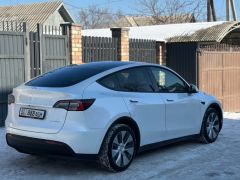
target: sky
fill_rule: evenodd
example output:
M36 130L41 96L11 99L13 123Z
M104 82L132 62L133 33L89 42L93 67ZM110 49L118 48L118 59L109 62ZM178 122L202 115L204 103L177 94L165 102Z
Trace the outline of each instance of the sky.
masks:
M74 16L76 16L77 12L80 8L86 8L90 5L95 5L98 7L105 7L109 8L113 11L117 11L119 8L123 13L128 14L138 14L137 10L136 12L137 7L136 2L138 0L64 0L64 2L66 6L73 15ZM214 0L216 8L218 19L221 18L221 20L224 20L225 16L225 4L226 0ZM48 1L46 0L0 0L0 5L12 5L28 3L39 2ZM236 4L236 8L238 12L238 16L240 19L240 0L235 0Z

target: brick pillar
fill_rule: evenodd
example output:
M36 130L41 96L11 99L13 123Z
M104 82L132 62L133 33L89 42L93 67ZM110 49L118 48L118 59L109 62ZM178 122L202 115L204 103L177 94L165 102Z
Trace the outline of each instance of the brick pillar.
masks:
M118 38L118 51L117 49L118 54L117 56L119 61L129 61L129 28L111 28L112 33L112 37L114 38Z
M68 34L69 38L69 49L70 63L73 64L81 64L83 63L82 56L82 27L80 25L71 23L65 23L60 25L64 26L62 27L67 27L68 31L69 32L65 34Z
M166 52L165 54L166 50L166 46L165 42L156 42L156 58L157 58L156 60L157 64L162 65L166 65Z

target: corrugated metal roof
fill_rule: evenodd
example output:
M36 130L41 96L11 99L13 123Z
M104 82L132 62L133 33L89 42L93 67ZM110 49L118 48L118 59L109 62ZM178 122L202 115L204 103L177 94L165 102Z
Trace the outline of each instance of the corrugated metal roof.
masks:
M36 29L36 24L38 23L43 24L48 18L48 17L64 5L62 1L54 1L52 2L37 3L29 4L22 4L14 6L6 6L0 7L0 21L13 21L28 22L30 30L31 31L35 31Z
M174 24L162 25L146 26L134 27L130 27L129 36L130 38L141 39L150 39L158 41L177 42L210 42L208 41L215 42L220 42L229 31L230 29L239 27L237 22L231 22L219 21L217 22L208 22L192 23ZM84 30L83 33L84 36L92 36L107 37L111 37L111 31L108 27L108 29L96 29Z
M189 35L175 36L168 39L166 40L169 42L219 42L230 32L232 28L239 28L239 27L238 23L234 22L225 22L225 23L213 26L205 29L201 29Z

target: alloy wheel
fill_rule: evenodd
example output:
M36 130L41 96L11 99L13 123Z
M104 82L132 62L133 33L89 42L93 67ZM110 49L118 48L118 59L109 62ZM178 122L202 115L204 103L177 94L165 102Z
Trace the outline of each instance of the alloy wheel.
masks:
M216 139L216 138L218 135L220 128L219 118L216 112L211 112L208 117L207 119L206 126L207 134L209 139L213 140Z
M119 132L118 132L114 138L112 145L111 154L112 154L112 158L115 164L119 167L123 167L129 164L133 157L134 153L135 150L133 137L130 132L124 130Z

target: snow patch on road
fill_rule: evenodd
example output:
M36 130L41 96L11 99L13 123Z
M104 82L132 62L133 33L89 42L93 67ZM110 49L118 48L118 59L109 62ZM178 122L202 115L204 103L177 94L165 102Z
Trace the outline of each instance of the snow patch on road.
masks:
M235 113L225 112L224 114L224 118L229 119L236 120L240 120L240 113Z

